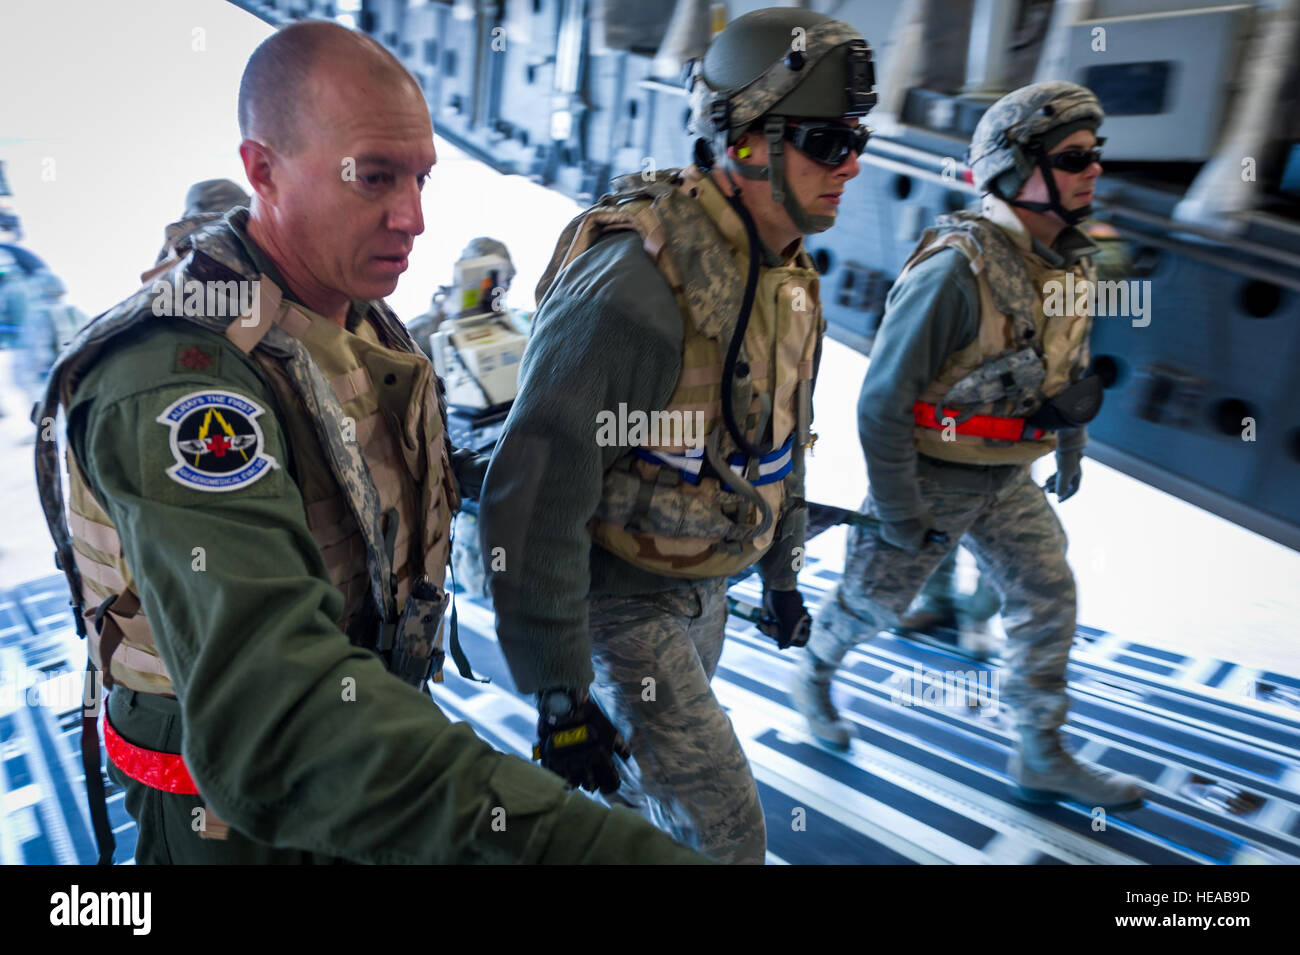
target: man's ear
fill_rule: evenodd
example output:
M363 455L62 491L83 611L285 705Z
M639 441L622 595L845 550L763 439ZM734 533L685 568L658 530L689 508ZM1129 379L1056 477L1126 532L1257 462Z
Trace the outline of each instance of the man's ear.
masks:
M255 193L264 201L274 204L276 185L274 174L275 155L269 147L253 139L245 139L240 144L239 151L247 179Z

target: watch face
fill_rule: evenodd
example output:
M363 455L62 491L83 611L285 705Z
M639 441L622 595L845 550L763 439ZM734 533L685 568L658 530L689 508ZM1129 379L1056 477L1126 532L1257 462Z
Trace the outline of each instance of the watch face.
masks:
M573 698L566 690L555 690L548 692L542 699L542 710L549 715L557 717L568 715L575 707Z

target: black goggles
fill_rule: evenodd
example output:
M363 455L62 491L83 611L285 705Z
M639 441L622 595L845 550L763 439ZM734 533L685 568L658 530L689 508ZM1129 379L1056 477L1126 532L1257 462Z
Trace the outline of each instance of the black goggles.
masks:
M1078 149L1070 149L1060 153L1047 155L1046 160L1053 167L1071 174L1081 173L1094 163L1100 163L1103 152L1099 147L1088 150Z
M863 125L852 127L835 122L815 122L787 123L783 137L808 158L825 165L836 167L845 161L851 152L859 156L864 150L870 137L870 129Z

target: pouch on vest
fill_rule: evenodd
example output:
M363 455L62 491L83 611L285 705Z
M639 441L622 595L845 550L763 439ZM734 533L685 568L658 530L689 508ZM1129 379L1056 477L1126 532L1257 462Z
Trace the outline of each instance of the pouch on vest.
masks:
M1080 427L1093 420L1099 412L1103 398L1103 385L1100 375L1089 374L1048 400L1027 420L1036 427L1052 430Z
M1017 351L1004 353L996 359L986 362L956 382L939 400L945 407L960 407L972 409L1007 400L1033 399L1038 396L1046 374L1042 359L1032 347L1026 347Z
M417 688L422 688L430 677L441 668L446 653L436 647L443 615L451 599L449 594L424 575L415 585L408 596L398 623L391 656L390 671L401 680Z

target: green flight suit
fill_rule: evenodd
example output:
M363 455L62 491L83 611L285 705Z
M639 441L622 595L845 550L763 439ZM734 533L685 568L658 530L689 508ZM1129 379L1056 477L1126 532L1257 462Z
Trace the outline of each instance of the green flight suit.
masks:
M78 383L68 407L69 444L94 494L114 523L177 699L114 688L109 717L125 741L148 749L181 753L202 797L182 796L151 788L112 770L140 827L139 862L588 863L692 863L705 861L626 809L610 810L567 788L557 776L489 747L468 724L451 722L430 699L389 674L376 654L351 644L337 625L345 603L308 528L282 409L257 364L226 339L181 317L148 318L115 337ZM264 452L280 466L223 494L201 491L167 475L176 462L160 414L183 395L219 388L259 407ZM200 837L204 806L231 829L225 840ZM226 226L234 230L248 214L238 209ZM185 361L197 346L207 361Z

